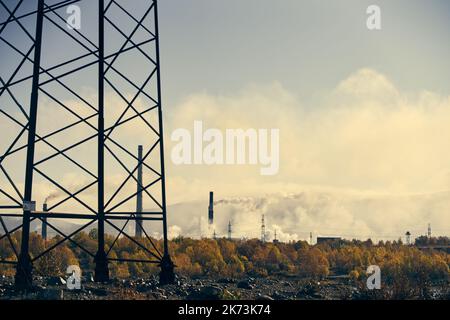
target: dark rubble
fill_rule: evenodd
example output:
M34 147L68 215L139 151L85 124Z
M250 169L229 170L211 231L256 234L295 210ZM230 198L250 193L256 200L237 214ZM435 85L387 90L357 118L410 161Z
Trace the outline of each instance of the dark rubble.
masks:
M382 291L376 292L362 289L350 284L348 279L329 279L321 281L314 281L302 279L276 278L255 278L249 277L242 279L236 279L226 278L214 280L206 278L200 279L190 279L183 277L177 277L176 284L172 285L160 286L155 276L147 279L139 279L113 280L108 283L101 284L92 282L92 276L83 277L81 290L68 290L65 279L58 277L45 278L37 276L34 281L35 288L29 292L17 292L13 287L14 277L0 276L0 300L346 300L381 299L385 298ZM448 286L430 288L428 299L449 299Z

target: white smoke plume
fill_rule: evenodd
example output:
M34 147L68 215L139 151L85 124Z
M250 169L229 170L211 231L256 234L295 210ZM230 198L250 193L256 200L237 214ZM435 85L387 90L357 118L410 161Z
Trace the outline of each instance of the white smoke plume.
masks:
M219 237L227 237L228 221L232 222L233 238L261 238L261 216L265 214L266 237L269 241L274 239L275 229L279 241L308 240L312 231L314 239L318 236L338 236L348 239L396 240L404 236L406 231L410 231L414 237L422 235L426 233L428 222L432 225L435 235L448 235L450 231L450 217L447 213L450 208L450 192L404 196L372 195L365 194L310 190L292 194L278 195L272 195L261 197L231 198L216 201L214 223L213 227ZM182 228L182 235L198 238L205 235L207 223L207 201L203 202L180 203L169 207L169 222Z
M62 196L64 193L61 191L55 191L53 192L52 192L48 195L46 197L44 201L44 204L48 204L51 201L57 199L57 198Z

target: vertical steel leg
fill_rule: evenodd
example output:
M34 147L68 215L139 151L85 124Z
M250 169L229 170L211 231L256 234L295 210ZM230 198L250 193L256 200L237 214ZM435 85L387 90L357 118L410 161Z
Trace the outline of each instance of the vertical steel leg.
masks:
M107 257L105 252L104 231L105 210L104 201L104 121L104 50L104 39L104 0L99 0L99 55L98 96L98 250L95 259L95 281L100 282L104 282L109 281L109 271Z
M155 31L156 40L155 41L156 46L157 78L158 103L159 121L160 145L161 176L162 192L163 222L164 252L163 258L160 264L161 269L160 276L160 280L161 284L169 284L175 282L174 265L170 257L168 247L167 212L166 201L165 178L164 142L163 126L162 107L161 81L160 62L159 31L158 13L157 0L154 0Z
M38 103L40 63L41 59L41 52L44 14L44 0L39 0L38 3L35 41L34 46L34 59L32 87L30 106L27 155L26 166L24 200L23 223L21 245L21 249L18 261L15 278L15 288L27 290L32 288L32 271L33 267L29 253L29 244L30 222L31 211L29 205L32 200L32 190L33 182L34 160Z

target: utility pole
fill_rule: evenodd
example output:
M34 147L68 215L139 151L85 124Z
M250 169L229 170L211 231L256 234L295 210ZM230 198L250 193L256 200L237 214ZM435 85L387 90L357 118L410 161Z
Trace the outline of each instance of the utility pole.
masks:
M231 240L232 238L232 228L231 221L229 221L228 228L228 240Z
M430 222L428 225L428 238L430 239L432 235L431 226Z

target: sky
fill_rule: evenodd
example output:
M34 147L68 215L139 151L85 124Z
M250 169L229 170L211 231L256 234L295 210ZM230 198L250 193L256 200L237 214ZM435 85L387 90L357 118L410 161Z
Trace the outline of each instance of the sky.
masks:
M450 136L450 65L449 58L450 2L443 0L407 0L385 1L341 0L332 2L320 0L282 0L277 2L265 0L167 0L159 2L162 84L166 147L168 203L175 209L169 220L175 233L198 235L203 232L209 191L214 189L217 199L228 199L229 203L220 210L221 231L230 219L235 221L237 233L258 236L259 217L263 212L268 216L268 229L288 239L306 238L311 230L316 234L347 234L363 237L369 234L401 235L404 229L420 225L424 231L428 222L439 226L441 233L450 232L450 153L447 146ZM280 129L280 171L276 176L263 177L256 166L217 166L175 165L171 160L171 153L176 143L170 139L173 132L181 127L192 130L194 121L203 121L204 127L221 129ZM44 51L44 64L49 65L78 51L61 43L53 30L48 37ZM381 8L382 30L371 31L366 28L366 8L373 3ZM71 84L79 88L95 102L94 79L87 72L82 79L71 79ZM94 11L82 7L82 30L95 42ZM46 100L42 102L47 108L41 112L42 128L51 128L57 107ZM122 131L123 142L134 146L143 135L142 128L136 126ZM60 175L78 188L81 183L74 183L76 172L56 165ZM48 184L38 181L34 194L38 200L49 194ZM137 60L120 66L134 71L140 80L145 74ZM241 197L250 197L253 204L265 199L272 205L242 205ZM144 7L142 1L136 1L133 10L139 17ZM121 103L108 90L112 110ZM80 113L88 111L72 100L73 109ZM9 59L0 61L1 70L9 70ZM374 215L387 223L374 223L370 217ZM120 181L121 174L111 174L110 180ZM144 98L136 103L142 108L149 103ZM94 201L96 194L86 194L86 201ZM119 43L117 38L111 38L111 48ZM10 31L9 37L24 40ZM411 204L405 204L404 197L412 198ZM123 28L132 28L123 20ZM70 138L83 136L81 131ZM25 88L19 95L28 95ZM12 168L18 175L20 168ZM78 154L89 154L89 149ZM7 133L14 135L12 127Z
M190 93L204 90L213 94L233 93L249 83L264 83L278 81L289 90L307 98L321 90L333 88L336 83L358 69L368 67L388 75L401 89L410 90L428 89L442 93L449 93L449 63L447 58L450 48L448 41L449 1L423 1L419 0L375 1L346 0L330 1L311 1L284 0L276 4L268 0L220 1L198 0L185 1L169 0L160 3L163 60L168 108L181 97ZM366 29L366 8L372 4L378 4L382 12L382 31L371 32Z

